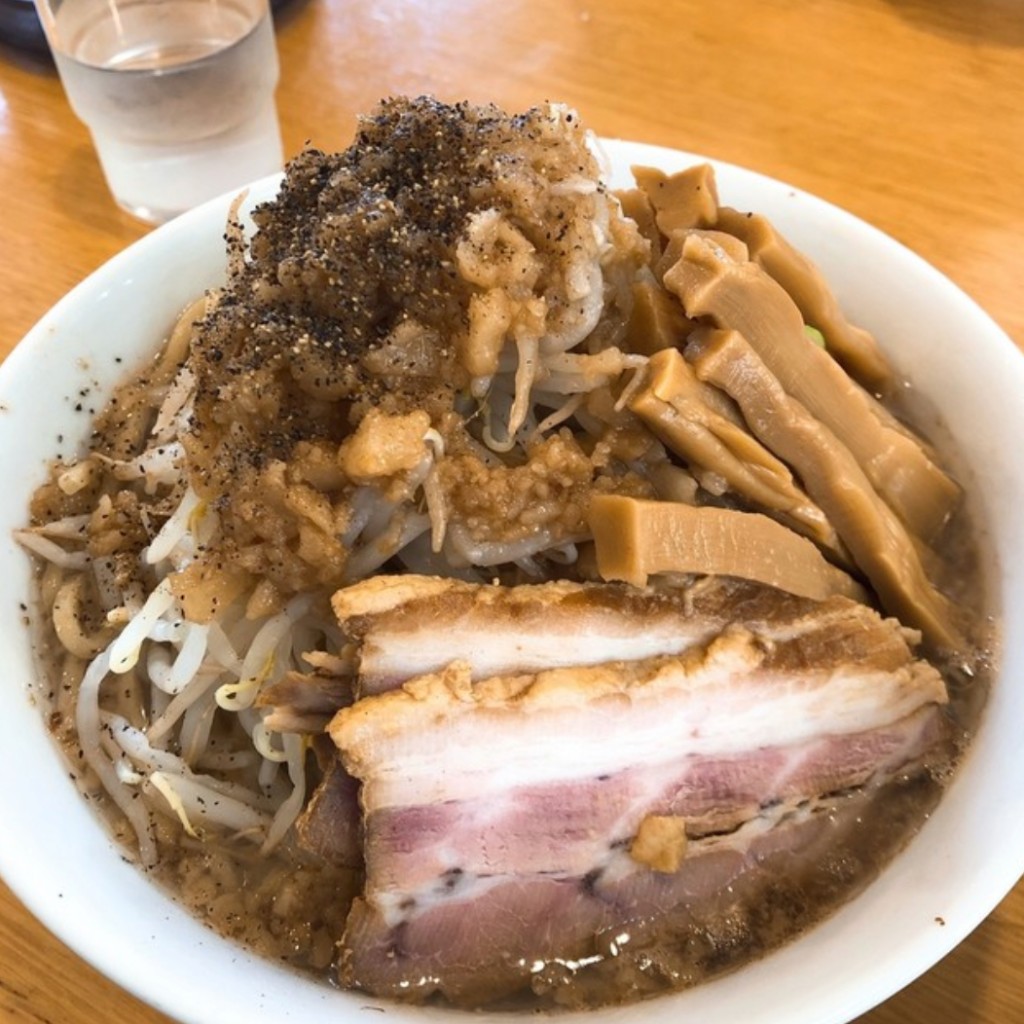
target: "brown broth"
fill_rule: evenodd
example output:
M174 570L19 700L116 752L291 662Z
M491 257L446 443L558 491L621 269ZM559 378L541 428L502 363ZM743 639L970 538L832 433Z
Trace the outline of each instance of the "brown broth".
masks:
M864 889L917 833L938 801L976 725L990 680L991 646L985 646L966 658L943 667L951 692L950 714L957 727L951 747L922 770L894 779L872 793L838 793L817 813L827 822L796 862L788 852L770 857L705 906L672 908L661 920L632 922L626 943L595 935L592 952L574 963L549 962L531 976L529 989L494 1005L513 1009L584 1008L628 1002L696 985L760 958L819 922ZM361 891L362 877L358 870L321 863L290 840L267 858L237 843L189 838L174 818L154 814L162 858L149 877L220 936L263 956L336 985L335 954L351 902ZM79 786L125 848L132 846L132 834L88 771L83 770L74 735L57 709L69 685L58 663L51 655L46 674L61 681L51 692L52 726L61 740ZM947 538L968 567L980 566L968 523L954 523ZM977 594L985 587L977 572L959 576L967 593ZM54 636L40 641L40 652L57 650Z

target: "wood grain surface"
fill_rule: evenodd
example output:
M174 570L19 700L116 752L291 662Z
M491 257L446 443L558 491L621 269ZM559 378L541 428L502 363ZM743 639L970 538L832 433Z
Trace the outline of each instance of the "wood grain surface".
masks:
M747 166L816 193L867 220L922 255L978 301L1020 346L1024 347L1020 244L1024 234L1024 4L1009 0L506 0L294 0L279 9L277 31L282 67L278 104L287 152L294 153L307 141L327 150L348 144L356 115L387 94L426 93L522 109L548 97L573 104L597 133L683 148ZM49 61L0 43L0 358L73 285L149 229L118 209L108 196L87 130L72 115ZM1024 1019L1024 884L958 948L920 980L863 1018L859 1024L1013 1024ZM112 985L45 932L6 889L0 886L0 1022L153 1024L167 1019ZM0 823L0 842L17 842Z

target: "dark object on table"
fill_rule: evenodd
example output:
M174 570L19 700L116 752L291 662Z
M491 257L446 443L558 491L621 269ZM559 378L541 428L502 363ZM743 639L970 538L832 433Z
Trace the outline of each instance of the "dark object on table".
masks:
M0 45L5 44L19 49L31 51L37 54L49 57L49 48L34 5L33 0L0 0ZM272 9L276 12L287 6L293 0L271 0Z
M48 46L32 0L0 0L0 42L20 49L29 50L41 55L49 55Z

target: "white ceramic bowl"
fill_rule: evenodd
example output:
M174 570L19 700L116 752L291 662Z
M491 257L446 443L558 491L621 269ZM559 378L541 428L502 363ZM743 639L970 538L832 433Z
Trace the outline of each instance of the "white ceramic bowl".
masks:
M9 536L24 521L30 491L43 480L48 459L74 450L87 434L89 417L75 405L97 408L116 380L156 346L188 299L221 280L224 261L222 235L229 199L212 202L152 233L101 268L46 315L0 369L0 445L6 469L0 505L0 638L6 661L0 701L0 744L6 772L0 791L0 873L33 913L63 941L109 977L166 1013L190 1024L302 1021L311 1024L365 1020L368 1005L383 1006L386 1021L414 1023L453 1017L451 1012L377 1004L361 995L335 991L260 960L217 938L127 864L74 788L30 695L36 670L18 606L31 600L28 561ZM844 1024L888 997L937 962L990 912L1024 872L1024 762L1017 724L1024 720L1024 631L1007 628L1001 668L980 732L957 778L922 833L867 891L819 927L765 960L701 988L635 1007L590 1012L593 1022L671 1024L685 1017L709 1024ZM823 268L852 317L876 333L896 366L938 407L974 475L974 491L990 535L1004 623L1024 622L1024 466L1015 444L1024 434L1024 357L975 304L921 259L863 222L798 190L735 167L717 166L723 202L765 213ZM693 155L621 142L607 142L617 184L627 184L629 165L639 163L677 170L699 159ZM254 186L252 199L271 196L276 179Z

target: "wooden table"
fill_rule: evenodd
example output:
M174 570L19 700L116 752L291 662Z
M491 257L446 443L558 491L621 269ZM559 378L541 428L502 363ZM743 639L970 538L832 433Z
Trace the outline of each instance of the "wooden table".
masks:
M786 180L843 206L916 250L980 302L1024 348L1019 251L1024 232L1024 6L1014 0L611 0L292 0L277 16L282 73L278 100L287 152L294 153L308 140L328 150L347 145L355 116L386 94L430 92L444 99L492 100L513 111L549 97L573 104L598 133L699 151ZM148 229L117 209L107 194L87 133L70 112L50 64L4 47L0 51L0 355L5 355L53 302L100 264ZM1024 887L1020 885L973 935L928 975L861 1020L860 1024L1006 1024L1024 1020ZM144 1024L166 1019L113 986L48 935L0 885L0 1021Z

